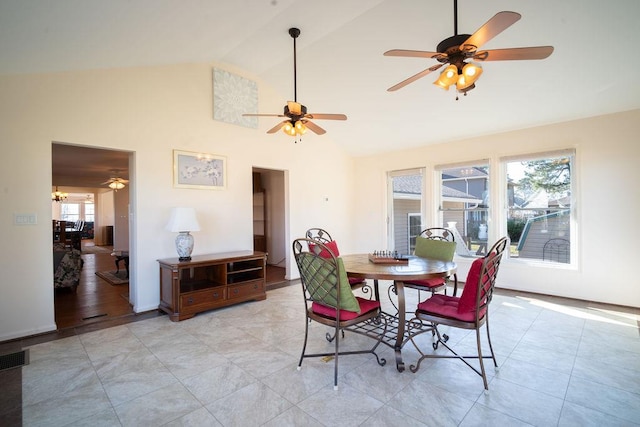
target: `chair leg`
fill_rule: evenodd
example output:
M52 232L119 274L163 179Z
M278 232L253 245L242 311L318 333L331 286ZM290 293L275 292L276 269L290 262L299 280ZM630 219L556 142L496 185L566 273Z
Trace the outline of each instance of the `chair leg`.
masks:
M457 277L457 273L454 273L454 285L453 296L455 297L457 295L458 281Z
M488 393L488 383L484 366L482 352L481 345L480 328L476 328L476 333L478 353L478 357L481 370L481 377L482 375L485 391L485 393ZM492 359L495 367L497 368L497 363L493 349L490 337L489 326L489 317L487 312L487 315L485 325L487 333L487 339ZM486 358L490 358L487 355Z
M308 333L310 320L306 318L305 327L305 334L302 352L300 358L297 370L301 370L302 363L304 358L308 337Z
M337 325L336 326L334 335L335 339L335 343L334 368L334 390L338 390L338 367L339 347L339 343L340 339L339 334L339 329Z
M486 321L485 325L487 333L487 339L489 346L494 365L494 368L498 369L498 365L495 357L495 353L494 353L490 336L489 323L489 316L487 313Z
M482 354L481 343L480 332L480 328L476 328L477 347L479 364L480 364L481 376L483 380L485 392L485 394L488 390L488 384L486 376L486 372L484 366Z

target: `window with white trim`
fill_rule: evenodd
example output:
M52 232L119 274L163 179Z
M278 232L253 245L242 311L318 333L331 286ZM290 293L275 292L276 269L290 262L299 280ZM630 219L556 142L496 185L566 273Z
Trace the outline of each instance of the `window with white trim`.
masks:
M434 169L440 174L440 200L439 209L441 225L449 229L453 232L457 244L456 253L461 256L481 256L486 253L488 240L489 222L490 187L489 164L488 159L476 162L460 164L440 165Z
M501 159L506 171L506 227L511 243L510 257L558 264L571 264L573 255L572 222L574 205L572 195L574 150L563 151L525 156L510 157Z
M92 202L87 202L87 200L84 204L84 220L88 222L94 222L95 214L95 204Z
M68 222L77 222L80 218L80 203L73 203L63 202L61 206L61 220Z

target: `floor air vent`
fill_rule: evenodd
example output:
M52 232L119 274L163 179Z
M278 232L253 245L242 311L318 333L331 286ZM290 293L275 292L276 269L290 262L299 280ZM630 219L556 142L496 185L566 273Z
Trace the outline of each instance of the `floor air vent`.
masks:
M29 364L29 353L28 349L4 355L0 355L0 371L2 371L27 365Z

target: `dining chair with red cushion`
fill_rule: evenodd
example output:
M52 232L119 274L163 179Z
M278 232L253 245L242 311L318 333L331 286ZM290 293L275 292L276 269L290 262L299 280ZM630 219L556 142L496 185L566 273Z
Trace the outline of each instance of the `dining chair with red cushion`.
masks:
M490 337L489 326L489 305L492 299L497 275L503 253L508 244L508 239L504 237L496 242L485 257L474 260L469 271L462 293L460 297L437 294L418 304L414 319L410 320L409 325L424 322L430 323L437 337L436 341L432 343L433 353L427 353L419 348L414 338L425 330L423 329L413 333L409 329L409 333L412 342L421 355L416 364L409 367L412 372L417 372L422 361L427 358L458 358L483 378L485 392L488 392L488 384L483 359L491 358L496 368L497 364ZM437 328L442 325L457 328L475 330L476 337L477 354L469 356L461 356L446 343L449 337ZM490 355L482 355L480 328L486 324L486 332ZM435 353L440 343L453 354ZM469 359L478 359L479 369L469 363Z
M432 227L424 230L416 237L416 245L414 250L414 254L420 257L445 261L452 261L455 253L456 247L454 235L448 229L439 227ZM442 277L422 280L406 281L404 283L405 288L417 289L419 291L427 291L433 294L442 290L446 293L446 286L450 277ZM453 295L456 296L458 285L457 274L454 273L453 278L454 284Z
M328 250L321 252L321 256L328 257L330 253L339 258L340 255L337 243L326 230L319 228L310 228L305 232L306 238L319 241L325 244ZM357 289L366 286L366 279L348 276L349 282L352 288ZM368 293L369 289L364 292Z
M387 332L387 323L381 311L380 302L354 296L341 258L332 254L324 243L306 238L300 238L293 241L293 252L300 275L305 305L305 338L298 366L301 369L304 358L334 356L334 389L338 388L338 366L339 356L370 353L375 355L378 364L382 366L386 364L386 360L378 356L376 350ZM309 333L309 325L312 320L333 329L325 334L328 342L335 340L333 351L307 354L306 350ZM373 347L362 350L340 351L339 346L345 331L366 336L374 340ZM320 255L324 250L329 254ZM341 329L342 337L338 333Z

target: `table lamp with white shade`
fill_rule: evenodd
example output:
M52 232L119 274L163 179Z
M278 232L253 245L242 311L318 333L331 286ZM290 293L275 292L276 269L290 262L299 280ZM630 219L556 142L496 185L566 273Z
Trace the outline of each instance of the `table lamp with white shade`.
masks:
M193 231L199 231L200 227L196 217L195 210L189 207L174 207L171 211L171 215L166 227L168 231L179 233L175 241L177 250L179 257L179 261L190 261L194 243L194 239L190 232Z

